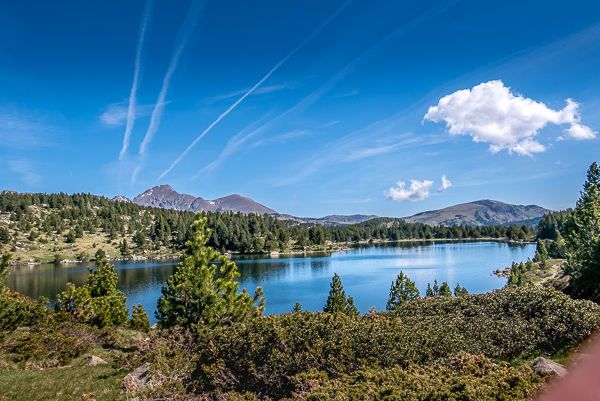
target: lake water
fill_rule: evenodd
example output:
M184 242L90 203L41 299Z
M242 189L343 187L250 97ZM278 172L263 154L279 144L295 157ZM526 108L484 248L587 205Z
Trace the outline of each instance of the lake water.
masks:
M457 282L471 293L480 293L503 287L506 283L506 279L490 275L494 269L507 267L514 261L520 262L534 257L536 245L495 242L437 242L424 241L362 246L341 252L272 257L258 256L243 256L233 257L240 273L240 291L244 286L252 295L256 286L262 286L266 295L266 314L289 312L297 300L302 304L304 310L321 311L327 299L332 276L336 273L341 277L346 294L353 297L355 304L363 315L370 307L375 306L377 311L385 309L391 283L401 270L415 282L423 297L428 283L447 281L453 289ZM119 281L118 286L127 296L129 308L133 303L142 303L148 312L151 321L155 321L153 314L162 285L174 271L177 260L138 261L114 262ZM94 262L81 264L21 266L13 269L6 280L6 285L35 299L44 296L54 301L57 293L64 291L66 282L73 282L78 286L85 285L88 273L87 266L94 266Z

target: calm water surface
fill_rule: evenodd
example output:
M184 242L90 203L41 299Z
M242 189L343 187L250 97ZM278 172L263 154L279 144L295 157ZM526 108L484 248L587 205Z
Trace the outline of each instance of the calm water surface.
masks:
M334 273L340 275L347 295L353 296L356 307L365 314L371 306L384 311L391 283L401 270L415 282L423 297L428 283L447 281L453 289L457 281L471 293L487 292L505 285L506 279L490 275L493 270L506 267L513 261L525 261L535 254L535 244L514 244L495 242L423 242L368 245L343 252L273 257L257 256L233 257L240 273L240 289L245 286L251 294L257 286L262 286L266 295L266 314L289 312L297 300L306 311L322 310L329 292L331 279ZM66 282L73 282L78 286L85 285L88 273L87 266L94 266L94 262L85 264L23 266L13 269L6 280L6 285L35 299L44 296L54 301L57 293L64 291ZM119 288L127 295L129 307L135 303L142 303L149 314L151 321L155 320L153 315L161 286L174 271L177 260L114 262L119 281Z

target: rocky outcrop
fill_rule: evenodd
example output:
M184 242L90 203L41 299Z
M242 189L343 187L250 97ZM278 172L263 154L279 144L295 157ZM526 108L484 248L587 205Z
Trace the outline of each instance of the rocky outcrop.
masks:
M564 366L558 363L547 359L542 357L538 357L534 359L532 369L534 373L540 376L544 377L552 374L556 374L557 376L562 377L566 375L567 371Z
M152 386L152 374L149 361L137 368L132 372L125 376L123 380L123 386L127 393L135 393L142 390L148 386Z

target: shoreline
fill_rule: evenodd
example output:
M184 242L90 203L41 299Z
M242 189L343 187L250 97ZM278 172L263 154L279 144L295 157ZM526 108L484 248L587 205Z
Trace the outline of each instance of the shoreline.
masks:
M317 253L323 253L346 252L351 250L358 245L369 245L399 243L424 242L429 242L433 243L440 242L498 242L514 244L535 244L535 241L519 241L504 239L486 237L484 238L451 238L445 239L441 238L425 239L374 240L368 240L349 243L345 242L341 243L334 243L327 245L334 247L331 249L317 249L291 250L284 252L272 251L274 252L248 253L226 252L222 255L229 257L242 256L259 256L266 257L294 255L301 255ZM77 260L64 259L57 263L50 261L13 261L10 267L33 266L44 264L68 265L95 262L95 258L83 261ZM108 262L125 261L139 261L148 260L177 259L181 256L181 252L176 254L167 254L147 256L134 256L126 258L108 258Z

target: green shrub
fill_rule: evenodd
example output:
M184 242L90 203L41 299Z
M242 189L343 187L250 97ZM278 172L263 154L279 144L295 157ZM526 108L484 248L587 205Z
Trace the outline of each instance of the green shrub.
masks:
M142 304L134 304L132 313L131 324L132 328L141 331L148 332L150 329L150 325L148 317Z
M182 388L199 394L210 393L253 394L258 397L283 398L301 392L306 385L299 377L317 372L319 378L306 376L306 380L316 380L334 387L362 372L371 372L388 377L383 370L391 369L402 374L412 374L428 366L447 367L437 373L430 371L431 383L441 380L462 354L482 355L495 361L528 358L540 353L556 354L589 336L600 324L600 306L588 301L576 301L557 291L537 287L506 289L486 294L427 298L408 303L395 311L356 316L338 314L300 312L247 319L232 325L211 328L195 326L193 336L176 336L171 332L165 332L150 342L144 342L127 363L136 368L143 361L149 361L169 372L176 371ZM496 378L485 376L482 380L492 387L503 380L517 380L519 373L506 369ZM516 384L515 394L520 394L530 384ZM173 364L181 360L186 361L175 368ZM432 399L443 399L441 392ZM184 349L188 356L181 356ZM532 380L525 378L524 383Z
M7 289L0 293L0 331L11 331L20 326L31 326L40 324L48 320L49 311L46 306L49 301L42 297L38 303L13 291Z
M46 367L63 366L68 364L74 359L90 349L92 345L91 341L84 337L83 338L52 329L46 329L41 331L22 336L8 342L3 348L7 351L12 354L13 359L17 362L32 360L40 367Z

